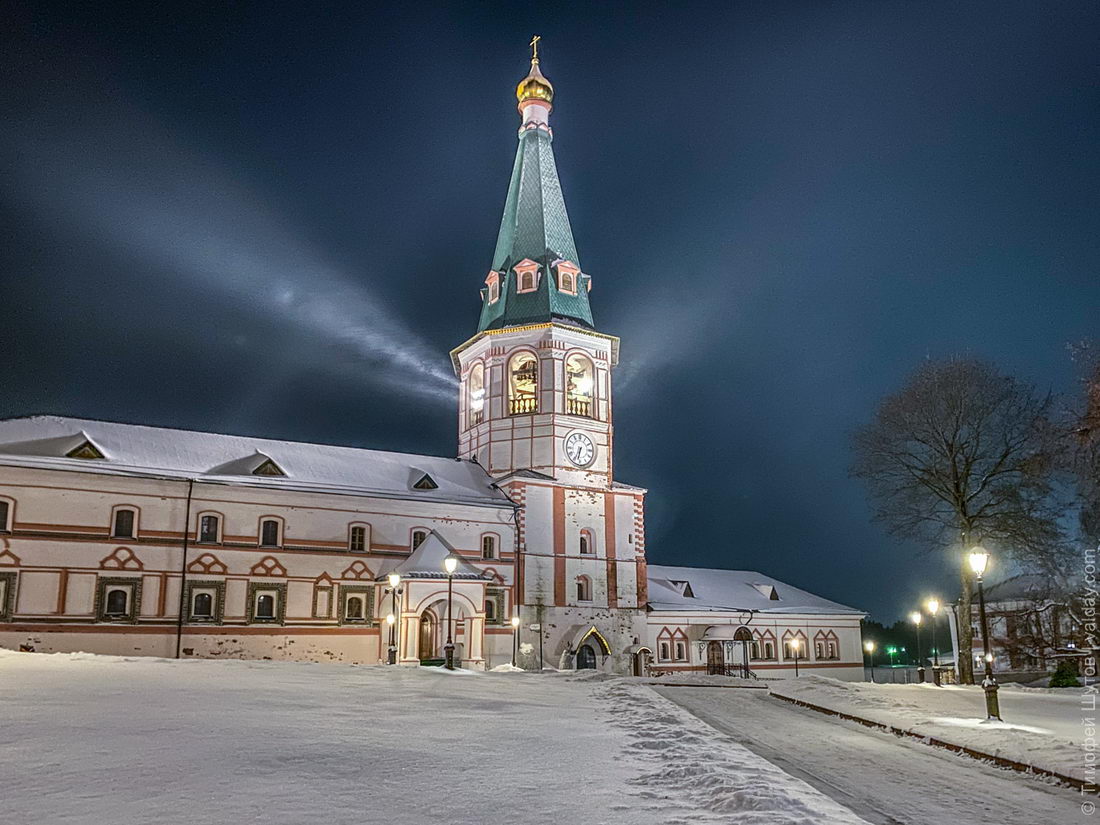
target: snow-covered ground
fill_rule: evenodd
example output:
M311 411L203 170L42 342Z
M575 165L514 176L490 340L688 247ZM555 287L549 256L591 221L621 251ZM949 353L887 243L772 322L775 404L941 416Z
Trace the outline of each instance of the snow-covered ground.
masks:
M1084 779L1087 753L1085 739L1091 732L1082 722L1083 718L1100 716L1084 702L1084 689L1051 689L1002 686L999 692L1002 723L986 721L984 692L977 686L936 686L929 684L903 685L842 682L818 676L771 682L770 692L818 705L1027 764Z
M0 821L29 825L258 823L296 825L307 822L419 825L426 823L628 825L720 822L732 825L858 825L865 821L799 779L794 778L644 686L619 679L514 673L449 674L440 670L260 662L99 657L83 654L37 655L0 651L0 772L4 789Z

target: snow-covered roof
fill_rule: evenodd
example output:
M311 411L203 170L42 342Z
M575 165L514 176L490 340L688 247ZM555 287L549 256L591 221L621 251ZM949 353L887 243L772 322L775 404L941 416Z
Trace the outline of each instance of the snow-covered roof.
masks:
M430 578L447 579L443 561L452 554L458 561L453 577L457 579L488 579L492 576L477 568L461 557L455 549L436 530L431 530L427 536L417 547L408 558L404 559L389 572L397 572L404 578Z
M728 611L805 614L842 614L862 616L864 612L817 596L757 572L702 568L647 565L649 608L654 611L690 611L715 612Z
M509 507L513 504L476 462L432 456L201 432L52 416L0 419L0 464L98 473L196 479L211 482L294 490ZM71 457L82 450L85 455L97 453L103 457ZM428 475L431 484L419 483Z

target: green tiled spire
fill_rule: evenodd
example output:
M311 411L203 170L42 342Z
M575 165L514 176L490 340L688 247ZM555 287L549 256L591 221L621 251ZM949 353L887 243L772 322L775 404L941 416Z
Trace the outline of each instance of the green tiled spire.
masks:
M578 268L580 264L561 189L552 148L552 136L546 123L553 94L552 88L539 71L537 61L533 61L531 74L520 83L517 93L524 119L492 265L500 280L499 299L490 303L490 289L483 289L483 304L478 331L558 320L590 327L594 326L588 299L588 275L579 274L576 294L558 290L556 264L566 260ZM540 273L537 290L518 294L516 274L512 268L526 259L539 263Z

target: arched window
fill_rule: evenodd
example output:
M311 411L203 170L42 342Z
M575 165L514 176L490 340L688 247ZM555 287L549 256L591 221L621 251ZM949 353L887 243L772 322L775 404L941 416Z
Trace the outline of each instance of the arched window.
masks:
M427 537L427 532L423 530L415 530L412 534L412 549L414 550L420 546Z
M820 659L824 658L822 643L820 642L815 642L814 647L815 658Z
M129 591L125 589L117 588L108 590L106 597L106 606L104 612L106 616L124 616L128 613Z
M670 653L669 642L661 642L659 646L659 658L663 661L667 661L671 658Z
M560 290L572 294L576 293L574 277L574 273L566 271L560 271Z
M521 273L520 280L520 286L519 288L521 292L528 292L534 290L535 286L535 275L534 271L528 270Z
M261 522L261 528L260 545L266 547L275 547L279 545L279 522L273 519L266 519Z
M489 303L495 303L499 298L499 291L500 289L498 277L491 277L488 287L489 293Z
M591 582L589 578L585 576L579 576L576 582L577 594L577 600L582 602L591 601Z
M675 643L676 661L684 661L687 659L686 644L680 640Z
M496 621L496 601L493 599L485 599L484 606L485 618L486 622L492 622Z
M362 597L358 596L351 596L346 600L345 607L345 620L351 621L364 619L364 601Z
M827 644L827 654L829 659L835 659L839 658L838 652L837 643L833 641L829 641Z
M212 594L204 592L199 592L194 595L192 609L192 616L196 618L210 618L213 614L213 598Z
M219 540L219 532L220 520L217 515L203 515L200 520L199 537L198 541L202 543L217 543Z
M593 400L594 382L594 369L592 361L584 355L574 354L568 357L565 367L566 371L566 412L571 415L592 417L594 410Z
M770 642L765 642L764 648L765 654L765 659L770 660L775 658L774 649L774 645Z
M583 555L593 554L595 550L593 538L589 530L582 530L579 536L579 552Z
M469 426L474 426L481 423L484 417L485 395L485 369L483 363L477 362L471 368L468 379L469 401Z
M537 401L538 381L538 362L535 356L528 352L522 352L515 355L510 361L509 378L509 412L513 415L537 413L538 405Z
M351 526L349 534L349 550L352 552L366 552L366 530L365 526Z
M265 593L257 596L255 612L255 618L260 619L275 619L275 595Z
M133 538L135 530L136 512L134 509L126 508L119 508L115 510L112 531L112 536L118 538Z
M488 560L496 558L496 537L492 535L487 535L482 537L481 547L482 555L482 559Z
M753 641L751 645L751 658L755 660L760 659L760 647L758 642Z

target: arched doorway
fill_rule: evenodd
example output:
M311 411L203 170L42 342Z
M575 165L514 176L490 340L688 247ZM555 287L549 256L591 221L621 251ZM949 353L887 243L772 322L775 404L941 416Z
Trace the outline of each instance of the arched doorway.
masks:
M648 676L648 671L652 658L652 651L645 647L641 647L633 653L633 676Z
M597 655L595 650L590 644L586 643L578 648L576 655L576 670L589 669L596 669L597 665Z
M434 616L431 612L426 610L420 617L419 647L418 658L422 661L437 658L436 633L436 621Z
M725 675L725 661L723 643L719 641L709 641L707 645L707 671L709 675Z

